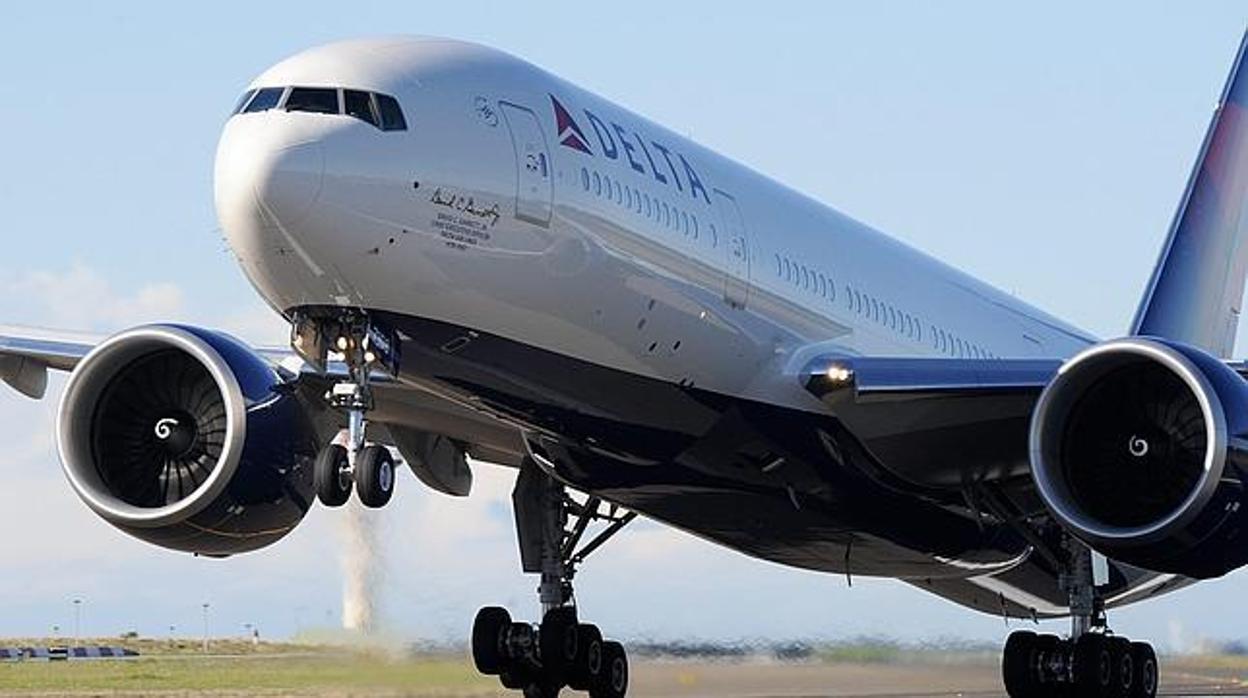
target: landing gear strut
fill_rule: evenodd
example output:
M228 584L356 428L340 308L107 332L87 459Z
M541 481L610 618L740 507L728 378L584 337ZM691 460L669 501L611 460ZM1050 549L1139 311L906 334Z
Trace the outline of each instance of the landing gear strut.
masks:
M1108 631L1103 602L1097 592L1092 569L1092 553L1087 548L1072 540L1066 547L1070 554L1069 570L1061 579L1070 599L1072 631L1069 639L1017 630L1008 637L1003 656L1003 679L1010 698L1040 698L1060 694L1071 698L1154 698L1157 692L1159 672L1155 651L1149 643L1131 641Z
M348 370L348 380L334 384L324 397L330 406L346 413L348 426L343 443L332 443L324 447L318 455L314 468L314 483L318 498L325 506L338 507L347 501L354 486L361 503L370 508L378 508L388 503L394 491L395 469L393 457L385 446L366 443L367 414L374 406L369 374L377 358L371 345L372 337L367 317L361 314L349 312L317 328L317 332L334 336L333 346L342 356Z
M505 688L524 690L525 698L554 698L563 687L587 691L592 698L623 698L627 693L629 665L623 645L605 640L597 626L579 622L572 583L578 564L636 517L633 512L622 512L591 495L583 502L572 499L563 487L531 460L525 459L513 495L524 572L541 573L538 595L544 611L540 624L514 622L506 610L495 606L480 609L473 624L472 649L475 666L484 674L497 675ZM589 525L595 521L607 521L607 528L579 549Z

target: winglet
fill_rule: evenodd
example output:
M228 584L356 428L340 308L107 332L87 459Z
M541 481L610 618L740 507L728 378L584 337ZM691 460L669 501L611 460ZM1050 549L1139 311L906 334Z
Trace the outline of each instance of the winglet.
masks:
M1132 324L1132 334L1163 337L1195 345L1226 359L1232 354L1248 269L1248 143L1248 70L1242 70L1248 38L1246 32L1165 244Z

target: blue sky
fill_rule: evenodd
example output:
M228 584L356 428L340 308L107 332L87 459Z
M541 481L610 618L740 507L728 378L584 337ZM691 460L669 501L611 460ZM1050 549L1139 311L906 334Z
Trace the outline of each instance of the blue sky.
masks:
M729 9L724 3L461 3L108 3L69 10L62 4L23 3L7 9L0 35L0 63L9 67L0 100L0 241L0 320L107 331L145 320L180 319L225 327L257 341L281 340L282 332L232 263L212 212L211 160L222 122L246 83L267 66L305 47L338 38L385 33L436 34L481 41L510 51L713 147L1095 333L1108 337L1123 332L1149 272L1248 16L1242 2L1057 2L1030 9L998 2L774 3ZM276 635L336 618L340 593L339 536L333 514L318 509L292 537L267 551L223 562L198 560L147 548L96 522L66 488L49 438L54 402L32 403L0 394L0 438L11 447L0 459L7 485L0 501L0 597L7 600L0 636L70 626L73 595L87 598L86 628L100 633L198 628L201 601L212 602L214 630L232 633L251 622ZM984 639L1003 637L1006 625L893 583L837 579L759 563L654 525L630 532L586 568L578 588L584 607L609 630L628 637L781 637L890 632L912 640L952 634ZM499 600L531 613L534 581L520 575L506 508L509 474L484 468L478 494L462 503L421 492L411 477L380 517L387 564L385 622L398 635L442 638L464 632L476 606ZM1123 630L1181 646L1196 637L1241 635L1242 618L1201 610L1235 606L1247 576L1241 573L1114 616Z

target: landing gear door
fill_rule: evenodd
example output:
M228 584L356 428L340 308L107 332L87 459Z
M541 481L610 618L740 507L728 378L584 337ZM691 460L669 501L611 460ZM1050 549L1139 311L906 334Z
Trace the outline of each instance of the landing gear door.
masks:
M735 308L745 308L748 299L750 267L748 234L738 205L734 197L718 189L713 189L714 205L724 233L726 261L726 271L724 285L724 301Z
M545 138L538 120L532 111L524 107L506 102L500 102L500 107L510 132L517 162L517 190L515 215L519 219L542 226L548 226L552 215L553 176Z

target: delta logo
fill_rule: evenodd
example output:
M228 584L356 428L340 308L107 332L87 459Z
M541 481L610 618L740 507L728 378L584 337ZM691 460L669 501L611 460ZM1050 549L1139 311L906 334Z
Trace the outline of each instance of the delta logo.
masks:
M689 194L692 198L700 198L710 205L709 195L698 174L683 155L668 148L657 141L646 139L636 132L628 130L614 122L607 123L587 109L582 112L595 133L600 151L608 160L620 160L622 155L631 169L640 174L650 174L658 182ZM552 93L551 100L556 123L557 141L563 146L591 156L595 155L587 136L568 109Z
M590 155L594 155L586 142L586 136L567 110L555 97L551 95L552 102L556 119L556 123L559 142L563 145Z

